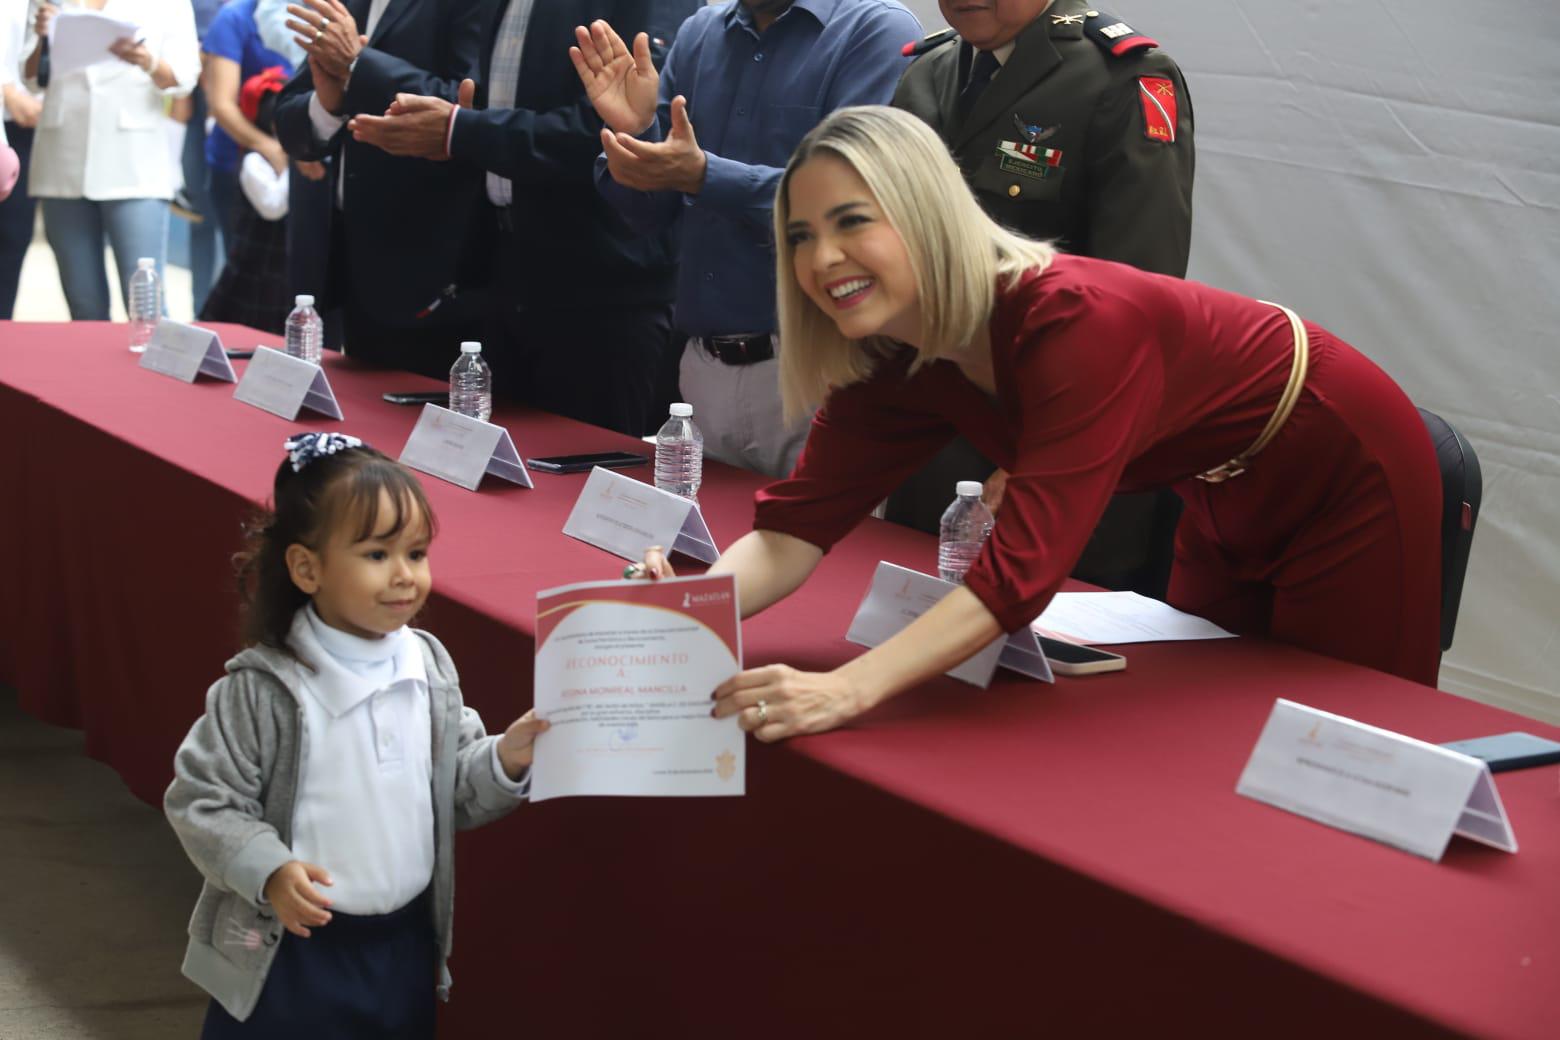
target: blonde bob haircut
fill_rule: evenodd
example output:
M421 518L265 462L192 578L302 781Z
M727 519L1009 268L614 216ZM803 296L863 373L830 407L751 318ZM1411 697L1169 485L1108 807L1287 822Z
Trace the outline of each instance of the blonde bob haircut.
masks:
M990 318L999 284L1005 286L1027 270L1047 268L1056 254L1049 244L1028 239L1002 228L980 208L941 139L919 117L885 106L855 106L834 111L803 139L791 158L779 184L774 209L774 228L777 247L777 302L780 336L780 379L785 415L792 420L815 409L832 389L867 379L879 359L897 350L899 345L883 337L847 339L800 287L788 236L790 183L796 170L820 153L837 158L851 166L868 186L887 221L904 242L914 277L922 324L922 341L911 371L925 362L949 355L975 340Z

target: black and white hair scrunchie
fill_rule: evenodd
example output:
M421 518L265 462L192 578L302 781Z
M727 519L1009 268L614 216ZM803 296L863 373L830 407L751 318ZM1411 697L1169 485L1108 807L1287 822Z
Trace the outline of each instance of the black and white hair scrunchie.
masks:
M293 472L297 473L314 461L346 449L364 447L364 442L358 438L350 435L333 432L320 433L310 432L289 438L283 446L289 455Z

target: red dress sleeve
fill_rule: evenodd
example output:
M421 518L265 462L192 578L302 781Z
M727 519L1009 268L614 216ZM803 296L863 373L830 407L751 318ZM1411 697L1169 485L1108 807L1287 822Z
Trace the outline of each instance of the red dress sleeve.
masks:
M956 428L927 403L926 395L935 392L926 369L907 379L903 360L883 362L879 371L865 381L832 391L813 419L805 445L791 476L761 489L756 495L755 528L790 534L827 552L880 503L952 439Z
M1001 509L990 538L966 576L966 584L1010 633L1024 627L1042 612L1077 561L1129 462L1152 439L1164 392L1164 361L1157 322L1139 303L1119 293L1088 283L1047 288L1011 314L999 313L992 324L994 368L999 395L1010 414L1018 414L1014 460Z

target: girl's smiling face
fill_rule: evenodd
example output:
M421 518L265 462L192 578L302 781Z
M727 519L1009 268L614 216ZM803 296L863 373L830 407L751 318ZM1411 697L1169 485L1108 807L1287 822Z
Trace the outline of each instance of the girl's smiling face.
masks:
M312 598L316 613L329 626L362 638L379 638L404 626L422 609L431 587L431 571L428 558L430 526L416 501L406 501L399 511L389 492L381 489L373 528L367 536L359 539L356 518L344 517L318 552L296 543L288 548L287 559L295 584Z
M836 324L842 335L854 339L880 335L915 345L921 334L919 301L914 272L902 238L887 220L870 188L850 164L830 154L817 154L795 169L789 180L787 238L793 253L794 274L804 293Z

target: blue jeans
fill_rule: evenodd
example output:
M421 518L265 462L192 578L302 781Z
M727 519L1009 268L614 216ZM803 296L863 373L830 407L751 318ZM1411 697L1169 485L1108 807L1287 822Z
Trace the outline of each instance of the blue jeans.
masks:
M46 198L42 200L46 237L56 257L61 282L72 320L109 320L110 298L103 260L105 234L119 275L122 300L127 303L128 282L140 257L155 258L159 279L165 279L164 264L167 248L169 213L168 201L160 199L94 200Z

